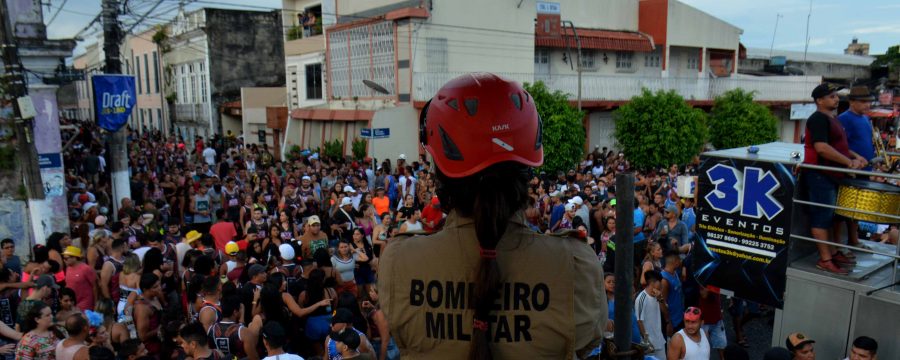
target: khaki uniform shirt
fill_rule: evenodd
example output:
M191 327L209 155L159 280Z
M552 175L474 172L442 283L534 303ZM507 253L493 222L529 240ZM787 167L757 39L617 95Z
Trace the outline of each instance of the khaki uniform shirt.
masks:
M607 318L607 302L603 285L602 267L592 250L582 239L543 235L528 229L520 212L512 219L497 247L497 260L500 271L500 289L488 322L494 359L571 359L585 356L599 345ZM381 308L385 314L391 331L404 359L465 359L469 354L475 306L467 301L473 291L480 255L473 221L450 213L442 230L434 235L395 239L386 249L379 268L378 286Z

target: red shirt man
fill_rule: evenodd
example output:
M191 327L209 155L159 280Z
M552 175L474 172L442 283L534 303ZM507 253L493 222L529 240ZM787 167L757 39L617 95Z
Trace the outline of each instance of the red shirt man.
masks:
M234 224L229 221L225 215L224 209L217 209L216 215L218 222L211 227L209 232L214 239L215 246L218 251L223 252L227 243L234 240L238 235Z
M443 213L440 207L439 199L434 195L431 200L431 204L425 207L422 211L422 218L423 228L426 232L430 233L435 231L443 217Z
M76 306L81 310L93 310L95 301L94 292L97 279L96 273L93 268L82 261L82 252L80 248L73 246L68 246L62 254L66 265L65 278L67 287L73 289L76 295Z

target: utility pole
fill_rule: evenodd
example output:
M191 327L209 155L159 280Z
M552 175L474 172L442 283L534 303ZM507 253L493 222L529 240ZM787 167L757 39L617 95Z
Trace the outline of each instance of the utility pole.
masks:
M770 59L773 55L774 49L774 44L777 32L778 25L779 21L782 16L779 12L777 15L776 13L776 21L775 26L773 32L773 37L770 48Z
M572 21L562 21L562 23L569 25L572 30L574 37L576 41L577 49L577 63L576 67L577 75L577 106L579 111L583 110L581 104L582 94L582 73L583 69L582 56L582 49L579 36L578 38L577 31Z
M108 156L111 170L112 200L114 213L117 213L122 199L131 197L130 190L130 178L128 168L128 157L126 131L121 129L109 135L109 151ZM104 32L105 74L121 74L120 44L122 40L122 30L118 20L120 4L118 0L103 0L101 20Z
M0 28L0 38L2 50L2 58L5 69L5 79L8 86L6 99L12 102L14 113L15 129L18 148L22 162L22 166L27 197L31 200L41 200L45 198L33 133L33 116L27 119L23 118L18 99L27 97L24 69L19 58L17 44L7 5L5 0L0 0L0 20L2 24Z
M635 199L633 190L635 181L634 173L621 173L616 175L617 198L616 217L616 228L620 229L615 237L616 250L615 257L615 271L616 277L615 292L615 317L614 336L617 354L616 358L627 360L633 359L630 352L631 347L633 302L632 292L634 256L633 231L635 225L633 215L635 208L634 203Z

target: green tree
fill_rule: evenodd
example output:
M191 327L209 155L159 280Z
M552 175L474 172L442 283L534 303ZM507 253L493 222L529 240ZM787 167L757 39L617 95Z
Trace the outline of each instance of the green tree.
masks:
M777 119L766 106L753 101L753 92L745 91L741 89L736 89L727 92L716 98L709 120L709 134L710 142L718 149L727 149L771 142L777 140Z
M642 169L667 166L673 164L685 164L701 151L707 137L706 116L702 110L693 108L685 102L683 98L673 91L652 93L649 89L643 89L642 94L631 99L631 101L614 112L615 128L614 135L618 147L622 150L633 166Z
M351 151L354 159L361 160L366 157L367 153L367 140L362 138L354 138L352 142Z
M894 46L890 46L887 50L884 55L876 55L875 59L871 65L873 67L888 67L892 70L900 68L900 45L896 45Z
M582 121L585 113L572 107L569 103L567 94L558 90L551 92L543 82L539 81L533 84L525 83L524 87L534 99L537 110L543 122L542 127L542 141L544 149L544 162L541 169L550 173L572 169L579 163L584 153L585 133Z

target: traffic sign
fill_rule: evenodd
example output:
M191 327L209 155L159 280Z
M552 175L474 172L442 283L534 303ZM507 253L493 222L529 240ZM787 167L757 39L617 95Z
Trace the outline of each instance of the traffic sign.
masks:
M390 128L361 128L360 131L360 136L363 138L376 138L374 139L383 138L389 138L390 134Z

